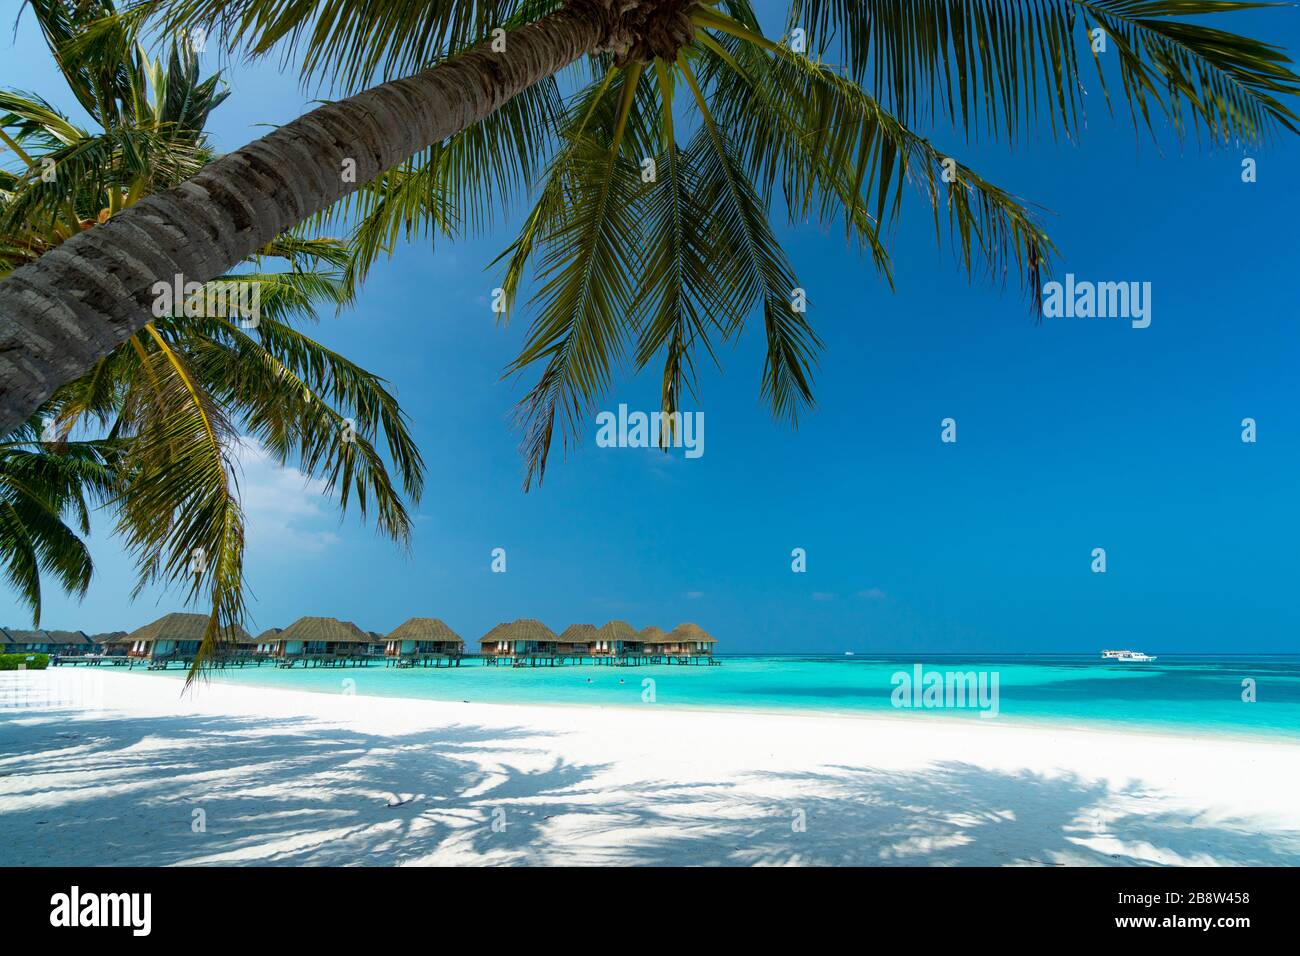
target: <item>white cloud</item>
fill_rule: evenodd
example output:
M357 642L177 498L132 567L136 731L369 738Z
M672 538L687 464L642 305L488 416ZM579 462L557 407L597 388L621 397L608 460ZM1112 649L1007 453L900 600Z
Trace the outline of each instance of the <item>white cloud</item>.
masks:
M688 591L685 595L686 598L692 600L698 600L704 596L703 592L699 591Z
M858 597L870 600L881 600L885 598L885 592L876 586L868 589L860 590L856 592Z
M812 595L813 600L818 601L829 601L835 599L835 594L831 592L813 592Z
M244 510L247 547L250 552L282 558L318 554L340 541L337 532L323 525L338 523L333 504L325 494L325 481L310 477L296 468L279 465L265 449L253 439L244 437L236 447L235 454L239 467L237 476L240 501Z

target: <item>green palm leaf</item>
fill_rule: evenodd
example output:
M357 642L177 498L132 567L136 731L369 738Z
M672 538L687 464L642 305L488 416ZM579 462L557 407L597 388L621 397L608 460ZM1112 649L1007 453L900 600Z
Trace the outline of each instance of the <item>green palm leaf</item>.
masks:
M538 313L521 352L506 373L518 371L537 361L544 365L540 379L520 403L517 415L525 434L521 446L527 466L524 488L543 478L556 418L560 412L564 444L575 440L584 418L608 383L612 365L622 357L636 295L634 282L638 226L636 206L641 187L640 162L622 157L620 151L634 113L641 71L637 66L622 72L618 110L609 140L600 140L585 133L576 139L561 174L566 207L553 221L539 267ZM632 147L649 139L645 122L632 123Z
M86 593L93 571L91 556L81 537L89 534L89 507L93 501L106 499L111 493L118 447L112 442L41 441L39 422L33 421L0 444L0 561L7 579L33 614L33 626L39 626L42 607L41 575L52 576L65 591L79 597Z
M705 120L689 153L698 159L698 173L713 212L707 221L717 242L712 260L720 280L743 292L739 313L744 315L757 305L762 310L767 348L760 393L777 417L796 423L802 408L813 406L812 373L821 342L802 311L794 309L799 282L788 259L772 231L764 202L744 171L735 147L711 118L706 103L687 67L683 70Z
M144 372L123 401L119 433L131 440L122 460L122 488L118 500L118 530L139 568L133 597L149 585L187 581L190 601L208 594L211 612L208 627L189 674L191 680L231 637L245 614L242 567L244 531L231 455L238 439L223 409L203 390L189 361L152 327L145 342L133 339Z
M243 49L252 56L264 56L276 52L289 57L301 54L301 71L305 77L325 78L341 88L357 88L383 78L406 75L429 66L446 56L448 50L463 49L507 22L516 9L540 10L543 4L518 0L422 0L418 4L405 0L146 0L141 6L147 16L154 16L164 32L187 31L196 25L208 26L212 39Z
M63 472L78 479L59 497L26 480L31 469L20 452L48 457L29 427L9 437L15 451L0 453L0 555L14 584L38 612L42 570L78 594L90 578L89 555L71 530L60 531L61 515L86 523L89 498L109 506L138 570L135 594L148 585L183 586L190 601L206 605L209 624L188 678L193 681L237 630L245 614L243 568L244 535L237 456L247 436L262 443L280 464L296 463L309 475L322 479L344 513L352 503L386 535L404 544L411 533L404 497L419 500L425 468L402 410L382 380L302 334L293 323L315 320L320 307L347 304L358 259L357 244L314 235L305 226L270 240L233 273L212 281L252 284L259 293L258 321L245 328L234 318L166 314L98 362L84 376L61 387L41 411L55 423ZM166 61L152 60L133 42L140 28L139 9L118 16L108 0L95 0L76 11L49 0L34 4L66 78L95 103L91 113L104 128L93 133L73 128L43 99L9 93L0 102L0 129L22 165L0 175L0 261L6 269L57 245L89 220L114 212L157 188L176 184L211 158L202 126L226 95L216 76L203 78L190 48L173 43ZM103 454L104 474L69 470L82 445ZM58 161L56 181L47 184L31 171L43 157ZM71 443L65 437L75 429L107 432L101 443Z
M264 314L256 330L247 330L225 319L188 320L174 329L191 360L197 382L223 406L237 411L242 432L259 440L279 464L295 463L309 476L324 479L327 494L337 495L341 512L355 499L363 518L374 512L377 528L387 536L404 543L410 536L410 520L403 502L403 493L417 501L423 488L423 460L410 434L408 420L381 379L307 337L287 323ZM395 484L374 442L381 434L400 476L400 490Z
M1106 59L1089 52L1093 29L1102 31L1114 56L1128 105L1150 127L1154 113L1166 115L1180 132L1187 121L1204 126L1215 139L1260 141L1275 125L1295 132L1297 115L1280 99L1300 91L1288 58L1276 46L1201 24L1171 19L1224 14L1279 4L1217 0L972 0L904 0L888 3L862 3L857 0L794 0L789 21L808 30L818 54L841 57L849 78L871 89L907 126L939 115L957 122L970 133L981 119L988 132L1012 137L1044 112L1069 136L1082 128L1083 92L1080 59L1095 58L1099 82L1106 87Z
M1041 275L1054 248L1037 220L1036 212L901 123L858 86L828 66L772 45L768 56L754 45L736 44L736 69L719 69L717 101L725 105L725 118L740 141L750 144L746 162L768 189L779 179L792 215L813 211L823 220L842 214L849 234L860 238L870 247L877 264L887 272L887 257L878 235L901 213L905 187L911 183L932 209L937 233L945 210L950 233L960 249L962 265L968 273L985 272L996 280L1004 277L1014 264L1020 284L1036 303L1041 291ZM945 164L951 181L942 181Z

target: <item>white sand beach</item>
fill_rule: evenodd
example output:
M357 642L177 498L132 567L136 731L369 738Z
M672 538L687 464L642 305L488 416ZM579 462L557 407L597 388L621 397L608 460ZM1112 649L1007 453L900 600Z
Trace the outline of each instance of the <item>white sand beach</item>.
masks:
M1007 865L1300 864L1300 804L1293 791L1300 774L1300 743L1017 726L1000 720L947 720L926 714L872 717L683 711L650 704L641 709L518 706L373 698L211 684L181 699L179 681L153 675L62 668L56 671L0 673L0 865L326 864Z

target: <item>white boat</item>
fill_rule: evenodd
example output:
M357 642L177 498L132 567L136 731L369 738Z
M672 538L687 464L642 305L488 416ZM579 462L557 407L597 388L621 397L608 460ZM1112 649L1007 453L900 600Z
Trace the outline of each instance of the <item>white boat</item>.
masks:
M1148 662L1157 660L1156 656L1148 655L1142 652L1129 650L1102 650L1102 659L1114 660L1120 662Z
M854 656L856 652L850 651L846 651L844 656Z

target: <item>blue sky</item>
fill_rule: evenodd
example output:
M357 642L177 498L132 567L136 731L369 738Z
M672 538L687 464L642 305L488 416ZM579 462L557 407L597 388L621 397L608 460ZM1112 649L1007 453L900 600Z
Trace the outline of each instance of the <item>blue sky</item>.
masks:
M1018 291L963 276L948 245L936 247L928 208L913 201L892 241L897 291L845 245L839 225L778 229L813 304L811 315L826 347L815 379L819 408L795 431L773 420L757 399L762 366L761 322L721 353L724 370L705 369L698 404L707 421L705 455L596 447L594 420L580 449L555 452L544 487L526 494L510 413L529 381L499 379L520 345L527 323L496 326L487 300L499 277L484 269L513 236L514 218L485 238L409 246L375 268L356 309L319 325L319 338L390 380L411 417L429 472L408 555L350 517L343 521L309 484L248 451L242 485L249 514L248 569L254 630L321 613L386 632L411 615L440 616L471 641L500 620L537 616L553 628L624 617L638 627L695 620L720 638L722 651L1082 651L1127 644L1154 652L1295 651L1300 618L1295 599L1300 433L1298 395L1296 138L1247 152L1135 135L1125 116L1110 118L1093 89L1087 134L1076 145L1037 135L1015 145L950 143L962 160L1011 192L1047 207L1046 226L1061 250L1052 276L1152 282L1152 326L1097 319L1034 320ZM129 602L133 572L101 519L91 540L98 577L80 604L49 592L43 625L92 631L135 627L181 605L179 595L151 593ZM220 149L232 149L300 113L310 96L267 64L227 71L233 94L209 123ZM28 16L0 55L0 85L45 91L70 106ZM1228 25L1300 52L1300 21L1293 9L1238 15ZM659 372L619 376L601 408L655 409ZM25 627L27 617L8 593L0 594L0 621ZM1258 159L1258 183L1241 183L1242 156ZM957 420L958 443L940 443L940 421ZM1242 418L1258 420L1258 443L1240 441ZM490 573L494 547L507 549L508 573ZM807 550L807 573L791 573L791 549ZM1108 572L1091 573L1091 551L1106 548Z

